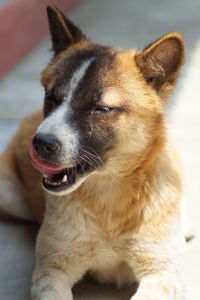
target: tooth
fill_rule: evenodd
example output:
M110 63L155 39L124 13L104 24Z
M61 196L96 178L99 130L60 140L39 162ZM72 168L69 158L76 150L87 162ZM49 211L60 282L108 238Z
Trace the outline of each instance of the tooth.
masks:
M62 182L67 182L67 175L65 175L62 180Z

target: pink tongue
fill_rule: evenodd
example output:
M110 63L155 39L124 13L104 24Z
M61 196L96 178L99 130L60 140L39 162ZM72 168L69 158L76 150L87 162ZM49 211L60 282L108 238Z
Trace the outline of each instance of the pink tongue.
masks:
M49 163L46 162L39 159L35 152L34 148L33 147L32 141L31 139L29 150L29 156L33 167L41 173L44 174L49 175L53 175L59 173L65 169L64 167L59 166Z

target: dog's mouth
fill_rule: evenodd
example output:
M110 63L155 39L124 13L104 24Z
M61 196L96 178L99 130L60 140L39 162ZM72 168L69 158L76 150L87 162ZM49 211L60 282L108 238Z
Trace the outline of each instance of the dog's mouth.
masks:
M87 175L91 171L91 165L84 161L85 162L80 161L77 165L73 166L75 167L67 168L63 166L58 166L56 165L40 159L35 152L31 142L29 150L29 156L33 167L42 174L43 178L42 183L44 188L49 191L51 192L58 193L64 191L73 185L81 178L82 178Z
M72 168L66 168L62 171L58 173L54 174L41 174L43 175L43 179L42 183L46 190L48 190L54 192L60 192L65 190L76 183L78 179L79 179L85 175L88 169L88 165L85 163L81 164L79 164Z

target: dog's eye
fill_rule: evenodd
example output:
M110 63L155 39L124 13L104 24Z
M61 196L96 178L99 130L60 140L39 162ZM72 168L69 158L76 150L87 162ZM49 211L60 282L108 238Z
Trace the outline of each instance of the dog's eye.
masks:
M45 99L48 104L52 106L55 106L59 104L60 103L60 99L56 97L56 95L52 92L46 91L45 94Z
M53 99L52 94L51 92L47 91L45 91L45 99L48 100L52 100Z
M114 108L113 107L99 106L95 108L95 111L100 112L105 112L106 113L112 111Z

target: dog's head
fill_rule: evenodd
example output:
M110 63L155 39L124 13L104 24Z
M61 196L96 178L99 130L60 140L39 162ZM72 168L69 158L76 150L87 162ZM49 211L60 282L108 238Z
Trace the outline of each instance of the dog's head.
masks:
M164 133L164 113L167 100L174 88L184 56L184 46L182 36L176 32L167 34L147 47L141 52L131 49L124 50L116 48L101 46L86 38L79 29L62 14L54 5L48 7L48 16L54 55L52 60L42 74L41 81L45 89L44 110L44 119L39 127L30 147L30 155L34 166L44 175L43 184L45 189L53 193L65 194L75 190L89 176L94 173L119 175L128 169L132 171L140 166L147 156L152 154L152 150L162 144Z

